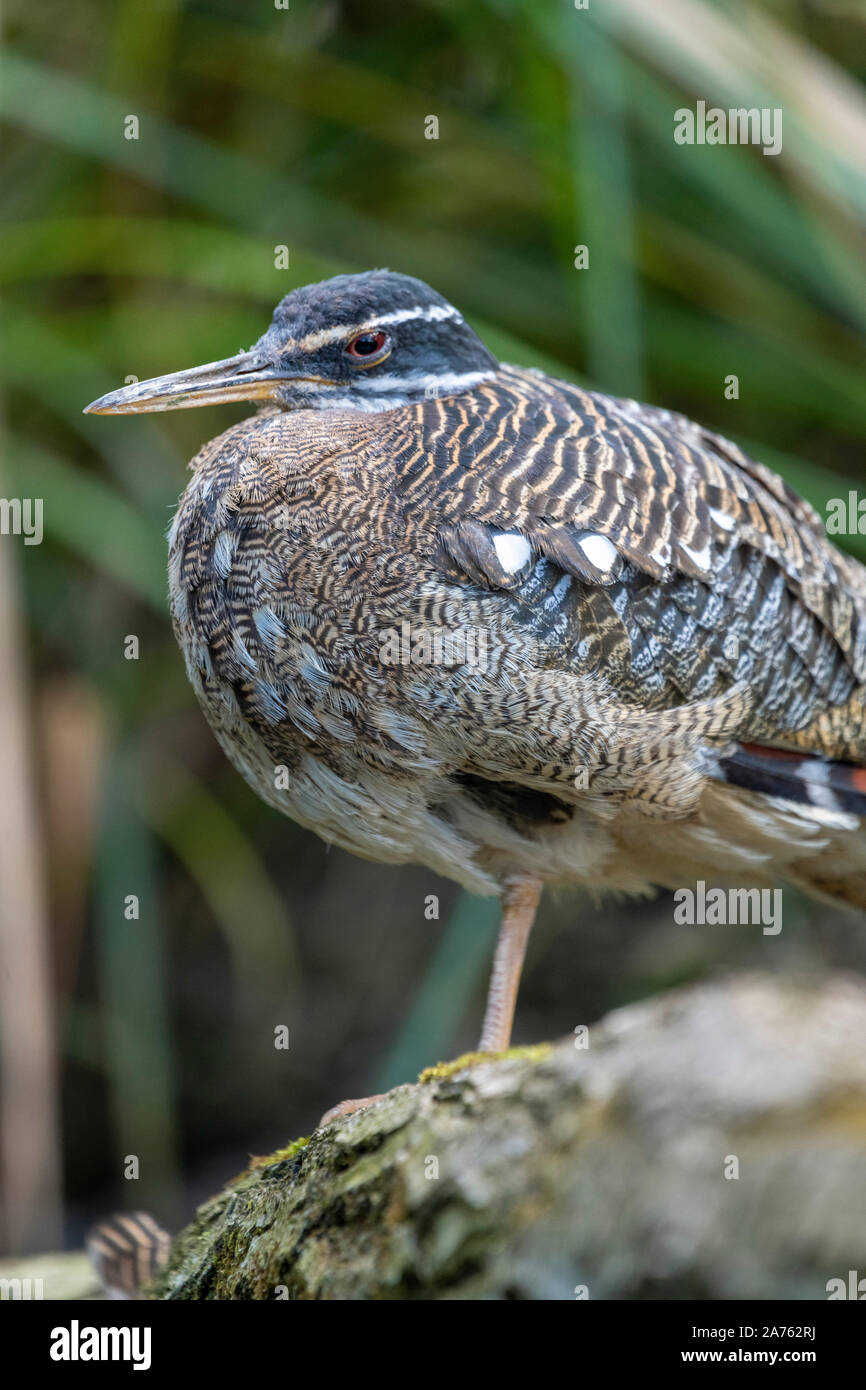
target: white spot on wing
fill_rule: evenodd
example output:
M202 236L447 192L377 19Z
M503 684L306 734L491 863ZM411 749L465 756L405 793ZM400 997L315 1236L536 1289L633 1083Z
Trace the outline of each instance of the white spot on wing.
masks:
M504 571L508 574L513 574L524 568L531 558L532 552L529 542L520 533L504 533L495 535L493 539L497 557Z
M679 544L679 549L692 560L696 567L704 571L709 569L711 558L711 553L709 543L701 551L697 551L680 541Z
M600 534L594 533L585 536L577 542L590 564L603 573L611 571L616 564L619 558L616 548L608 538Z

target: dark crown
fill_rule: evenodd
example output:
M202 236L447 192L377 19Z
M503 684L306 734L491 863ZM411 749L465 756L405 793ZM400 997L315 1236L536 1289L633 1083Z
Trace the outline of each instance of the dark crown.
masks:
M268 331L252 350L259 360L277 362L288 377L304 374L310 384L304 404L321 408L342 407L381 410L419 399L451 394L476 384L496 371L498 363L456 308L421 280L384 270L341 276L294 290L278 304ZM301 381L291 382L295 404Z

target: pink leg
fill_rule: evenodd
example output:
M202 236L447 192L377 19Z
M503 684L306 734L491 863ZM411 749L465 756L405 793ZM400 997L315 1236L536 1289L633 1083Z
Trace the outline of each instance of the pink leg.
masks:
M543 886L537 880L521 879L506 885L502 906L502 921L492 969L479 1051L502 1051L509 1047L518 990L528 940Z
M502 903L502 921L492 969L483 1028L478 1050L486 1052L502 1051L509 1047L519 984L527 943L542 889L541 883L531 879L520 879L506 885ZM327 1111L319 1121L319 1128L336 1118L350 1114L375 1102L381 1095L343 1102Z

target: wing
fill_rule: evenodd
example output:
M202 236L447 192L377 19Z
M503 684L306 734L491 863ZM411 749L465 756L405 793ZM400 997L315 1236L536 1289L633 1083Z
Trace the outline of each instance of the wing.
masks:
M778 477L729 442L676 414L585 391L536 373L506 367L492 381L464 394L391 413L391 452L410 525L436 525L445 566L477 583L510 594L517 615L547 641L551 663L573 672L602 672L618 699L650 711L717 697L735 685L748 687L753 701L747 738L756 743L800 747L835 758L866 761L861 699L866 671L866 570L830 546L817 514Z

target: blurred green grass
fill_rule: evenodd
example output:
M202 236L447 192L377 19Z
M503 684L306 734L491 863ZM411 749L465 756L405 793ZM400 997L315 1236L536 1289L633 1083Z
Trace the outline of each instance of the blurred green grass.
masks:
M161 958L199 929L220 933L239 1000L275 999L275 977L297 999L301 951L285 900L285 872L303 878L304 838L273 825L200 734L165 615L164 533L188 457L243 411L211 410L118 423L81 416L82 406L131 374L143 377L227 355L259 336L277 298L309 280L383 264L425 278L460 306L500 357L680 409L734 437L781 472L819 508L861 482L866 427L866 100L866 16L857 5L679 1L671 7L612 0L579 12L566 0L423 0L415 6L293 3L288 12L208 0L37 8L18 2L8 7L0 100L4 199L0 267L3 297L8 489L45 498L46 544L17 553L30 626L35 704L48 678L83 680L101 706L107 743L93 861L81 865L89 922L76 927L62 886L53 885L54 932L79 931L103 984L96 1000L78 977L60 982L72 1054L107 1083L119 1148L161 1112L151 1191L173 1192L182 1151L196 1146L177 1112L185 1062L171 1036L172 1000ZM452 1046L459 1013L480 986L483 951L459 952L446 932L412 1001L390 1000L373 1045L386 1080L404 1079ZM785 153L674 145L673 111L697 100L785 107ZM117 918L118 865L137 865L150 886L152 963ZM487 940L487 907L461 901L455 922ZM110 1045L110 1027L122 1018L140 1020L134 1048ZM120 655L123 634L140 633L146 655L133 673ZM72 1180L86 1192L98 1181L81 1158ZM590 271L572 267L577 243L590 245ZM274 269L274 245L290 246L290 270ZM139 116L140 139L123 139L124 117ZM439 140L423 139L427 114L439 115ZM727 374L739 375L740 400L724 399ZM295 859L287 871L275 846L281 834ZM160 771L117 779L116 766ZM845 542L866 559L866 537Z

